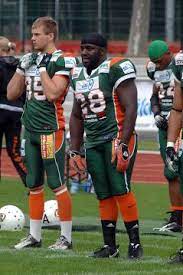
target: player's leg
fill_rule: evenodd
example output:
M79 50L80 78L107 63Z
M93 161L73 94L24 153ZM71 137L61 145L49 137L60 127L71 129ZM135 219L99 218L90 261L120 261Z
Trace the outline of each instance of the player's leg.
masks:
M24 185L26 186L26 169L21 156L20 154L21 134L21 120L20 122L21 117L21 113L19 112L15 112L9 111L9 117L8 122L6 126L5 133L7 150L8 154L12 161Z
M61 233L59 238L56 243L50 246L50 249L59 249L63 250L72 248L72 203L70 194L65 183L64 173L65 163L65 139L63 131L60 130L52 134L45 136L46 135L41 136L41 140L42 156L47 176L48 185L52 190L55 194L58 205L58 212L60 221Z
M170 203L171 204L169 214L170 212L170 216L166 223L158 230L162 231L169 231L178 232L182 231L183 217L183 196L180 190L180 182L178 173L174 173L168 169L169 168L165 165L164 168L164 174L168 182ZM159 138L160 150L161 156L165 164L165 162L165 155L167 140L167 131L161 130L159 130Z
M118 214L118 210L116 202L111 196L111 191L109 187L105 164L104 155L105 146L101 145L100 144L99 148L95 148L87 149L86 153L88 172L90 173L96 194L99 201L99 211L102 227L103 236L104 242L104 246L100 249L91 254L90 256L98 258L113 257L119 257L119 252L118 247L116 244L116 225Z
M110 181L110 186L112 194L116 201L119 207L119 210L123 219L129 238L128 256L130 259L139 258L141 257L143 252L142 247L140 242L139 229L138 212L136 199L134 194L131 190L131 177L136 156L137 148L137 139L135 134L131 139L129 144L130 158L130 163L128 169L123 173L118 172L116 169L116 163L111 164L111 144L109 143L106 144L106 153L105 158L106 162L105 166L108 173L107 175Z
M27 175L26 182L27 186L30 190L28 199L29 201L29 205L30 227L30 231L28 237L20 241L15 247L17 249L32 247L41 247L41 232L42 218L44 210L44 190L43 192L44 175L43 164L41 156L40 143L40 136L35 134L31 134L25 131L25 159L27 170Z

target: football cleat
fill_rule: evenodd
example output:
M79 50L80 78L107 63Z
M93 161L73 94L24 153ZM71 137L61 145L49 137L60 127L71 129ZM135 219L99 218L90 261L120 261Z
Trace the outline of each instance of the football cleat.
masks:
M183 248L182 248L176 252L177 253L171 256L170 257L169 262L168 263L172 264L176 264L180 263L183 264Z
M140 259L143 255L143 249L140 243L130 243L128 249L128 258L133 260L138 259Z
M110 245L104 245L103 247L89 255L89 257L98 258L115 258L119 257L119 246L113 247L115 248L108 246Z
M72 242L70 243L65 236L60 236L59 239L55 242L56 243L48 247L49 249L54 250L67 250L72 249Z
M40 239L40 241L38 241L30 234L25 238L21 239L21 240L18 244L13 247L18 250L20 249L29 248L37 248L41 247L42 243Z
M158 228L153 228L153 230L158 230L160 232L182 232L182 214L183 214L181 210L175 210L177 211L168 212L166 213L170 213L170 216L166 223L162 227Z

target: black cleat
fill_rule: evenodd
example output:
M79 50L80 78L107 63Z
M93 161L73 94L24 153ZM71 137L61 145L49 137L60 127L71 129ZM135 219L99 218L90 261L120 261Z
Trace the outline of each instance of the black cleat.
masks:
M153 228L153 230L158 230L160 232L182 232L182 219L183 211L181 210L178 210L169 212L166 213L170 213L170 216L168 220L167 218L167 222L161 227L157 228Z
M14 248L18 250L26 248L37 248L41 247L42 244L40 239L40 241L38 241L30 234L25 238L21 239L19 243L14 246Z
M133 260L138 259L140 259L143 255L143 249L140 243L130 243L128 249L128 258Z
M108 246L110 245L104 245L102 248L94 252L90 255L89 256L89 257L98 258L115 258L119 257L119 246L113 247L115 248Z
M170 257L169 262L167 263L174 264L183 264L183 248L182 248L176 252L177 253L171 256Z

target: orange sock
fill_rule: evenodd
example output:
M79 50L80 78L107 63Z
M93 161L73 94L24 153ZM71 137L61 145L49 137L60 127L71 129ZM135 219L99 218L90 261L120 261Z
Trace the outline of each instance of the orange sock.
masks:
M171 211L177 211L178 210L183 211L183 206L171 206Z
M39 190L30 191L29 198L29 211L30 219L35 220L41 220L43 215L44 209L44 194L43 189Z
M111 198L103 199L104 200L99 200L99 211L101 220L108 220L117 221L118 215L118 209L117 204L114 198L112 196Z
M72 219L72 202L70 194L67 189L68 188L65 188L57 192L56 193L56 197L58 204L58 214L61 221L71 221Z
M117 196L115 196L115 198L118 204L120 211L122 217L124 222L130 222L136 220L138 220L138 213L136 201L135 195L131 192L128 193L128 194Z

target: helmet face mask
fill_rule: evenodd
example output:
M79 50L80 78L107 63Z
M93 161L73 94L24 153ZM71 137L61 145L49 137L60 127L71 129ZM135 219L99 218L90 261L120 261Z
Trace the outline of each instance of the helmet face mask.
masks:
M59 223L58 209L58 205L56 200L49 200L44 203L44 211L42 220L42 224L45 226L51 226L58 225Z
M0 230L9 231L15 231L22 230L25 224L25 217L22 211L17 207L13 205L7 205L0 208Z

